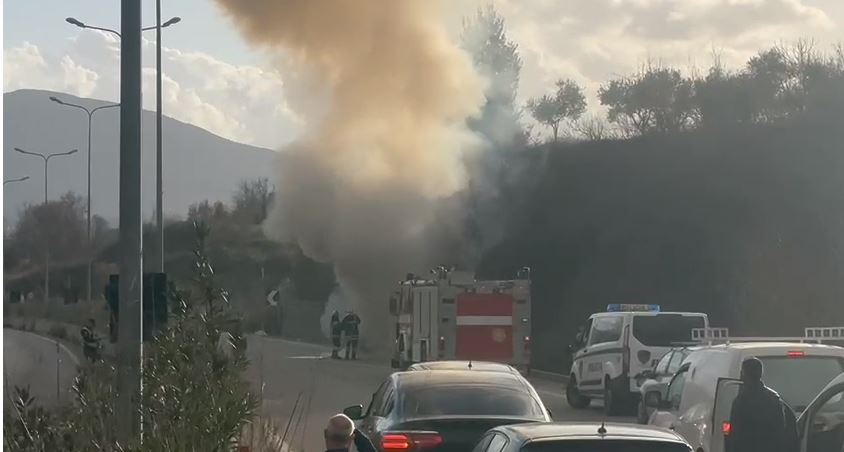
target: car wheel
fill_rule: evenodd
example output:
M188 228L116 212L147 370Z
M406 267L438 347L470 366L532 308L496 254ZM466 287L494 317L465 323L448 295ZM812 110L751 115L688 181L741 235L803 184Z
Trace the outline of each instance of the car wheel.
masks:
M581 395L577 387L577 382L574 376L571 376L566 386L566 395L567 401L570 406L575 409L583 409L589 406L591 400L587 397Z
M614 416L619 415L624 404L617 391L613 390L610 379L607 377L604 383L604 411L607 416Z

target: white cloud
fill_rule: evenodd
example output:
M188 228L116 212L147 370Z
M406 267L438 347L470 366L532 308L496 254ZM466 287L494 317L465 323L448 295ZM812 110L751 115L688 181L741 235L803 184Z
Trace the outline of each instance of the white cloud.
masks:
M276 148L292 140L300 128L301 121L286 105L283 80L274 72L253 66L239 66L226 63L206 54L182 51L165 47L162 53L163 76L162 83L163 108L166 115L206 129L216 134L233 140L272 148ZM119 97L119 43L115 37L105 33L93 31L83 31L75 38L68 40L61 56L51 54L28 42L18 47L4 49L4 91L24 88L46 89L67 92L75 95L117 101ZM155 42L143 40L143 78L144 108L155 109Z

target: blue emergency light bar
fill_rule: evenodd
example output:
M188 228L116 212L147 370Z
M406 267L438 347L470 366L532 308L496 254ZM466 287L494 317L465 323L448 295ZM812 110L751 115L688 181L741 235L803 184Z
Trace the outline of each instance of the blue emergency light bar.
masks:
M607 312L660 312L660 306L653 304L609 304L607 307Z

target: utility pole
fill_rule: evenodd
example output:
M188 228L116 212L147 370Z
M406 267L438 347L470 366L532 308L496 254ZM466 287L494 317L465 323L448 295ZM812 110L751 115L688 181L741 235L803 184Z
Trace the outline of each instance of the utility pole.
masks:
M161 37L162 33L161 12L161 0L156 0L156 110L156 219L157 231L159 235L158 239L159 257L160 261L159 272L164 273L165 252L164 244L163 208L162 139L162 71L161 56L162 48Z
M142 267L141 164L141 114L142 110L141 47L141 0L121 0L120 148L119 181L119 243L120 250L119 279L119 322L117 352L118 378L116 416L117 437L123 445L139 444L141 439L142 339Z

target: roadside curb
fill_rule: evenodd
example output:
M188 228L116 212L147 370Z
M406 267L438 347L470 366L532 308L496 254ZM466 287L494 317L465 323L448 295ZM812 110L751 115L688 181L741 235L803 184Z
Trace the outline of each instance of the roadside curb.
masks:
M566 383L568 382L569 378L568 376L563 374L533 369L530 369L530 377L537 377L541 379Z

